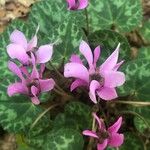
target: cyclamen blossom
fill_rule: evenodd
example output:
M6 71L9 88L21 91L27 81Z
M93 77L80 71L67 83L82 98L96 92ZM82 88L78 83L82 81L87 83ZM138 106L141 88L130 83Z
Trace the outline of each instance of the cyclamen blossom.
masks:
M28 95L31 99L32 103L38 105L40 102L39 98L38 98L41 93L50 91L51 90L54 88L55 82L52 78L48 79L43 79L43 75L42 75L45 68L45 65L43 64L42 63L39 73L35 65L35 60L33 54L32 55L33 68L31 73L28 72L27 67L23 66L19 68L14 62L10 61L8 64L9 69L16 75L20 78L20 81L12 84L8 86L7 92L9 96L12 96L16 94L21 94Z
M82 41L79 48L81 52L87 61L89 66L87 70L79 56L73 54L70 60L71 62L66 64L64 68L64 76L68 78L69 77L73 77L77 79L71 84L71 88L70 90L72 91L78 87L81 86L85 86L89 88L89 95L91 99L94 103L97 103L96 95L105 100L111 100L117 98L118 96L115 88L122 85L125 81L125 76L123 72L118 71L119 68L123 62L124 61L117 63L118 59L120 43L116 49L106 60L100 67L97 67L96 64L99 58L100 54L100 46L96 47L93 54L88 44L84 41Z
M68 4L68 10L78 10L85 9L88 5L88 0L66 0Z
M44 63L48 62L51 58L53 51L53 46L50 44L43 45L38 48L37 47L37 35L35 34L32 39L28 42L25 36L22 32L18 30L15 30L11 33L10 38L10 42L11 42L7 47L7 52L9 56L13 59L18 59L21 63L25 65L29 65L31 62L31 53L33 53L34 54L36 59L36 63ZM37 30L38 32L38 29Z
M124 140L124 136L123 134L119 134L118 131L120 129L122 122L122 117L121 117L111 126L107 129L106 128L104 123L102 119L99 119L97 115L94 113L93 112L93 116L97 122L98 126L98 128L96 132L94 131L87 130L83 131L83 135L89 136L94 138L97 139L97 150L104 150L107 146L107 145L111 147L118 147L122 145Z

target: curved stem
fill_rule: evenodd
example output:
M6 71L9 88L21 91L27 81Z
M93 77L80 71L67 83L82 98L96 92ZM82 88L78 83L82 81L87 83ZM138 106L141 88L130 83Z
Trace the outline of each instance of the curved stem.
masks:
M149 124L142 116L135 112L131 111L121 111L120 114L130 114L136 116L142 120L143 120L145 124L149 129L150 125Z
M61 103L52 105L39 115L35 120L30 127L30 130L32 130L41 118L48 112L52 109L60 105L60 104Z
M50 65L59 76L64 79L65 77L55 68L51 62L49 62Z
M93 144L94 139L93 139L91 136L88 144L87 149L88 150L92 150ZM96 131L95 122L95 118L93 116L92 127L92 131Z
M87 8L85 10L86 23L87 27L86 26L87 30L87 34L89 34L89 18Z
M150 102L146 102L134 101L112 101L115 103L123 104L132 105L136 107L143 106L150 106Z

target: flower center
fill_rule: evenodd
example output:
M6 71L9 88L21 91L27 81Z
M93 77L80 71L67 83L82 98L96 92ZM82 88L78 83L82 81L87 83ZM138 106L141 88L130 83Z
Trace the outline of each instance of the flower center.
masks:
M91 81L94 80L98 81L102 87L104 84L104 78L102 76L101 77L99 73L95 73L91 75L90 74L90 79Z
M76 10L79 6L80 5L79 0L75 0L75 5L72 7L71 8L72 10Z
M108 138L109 137L109 133L108 132L104 130L100 130L97 134L99 138L98 140L98 144L99 142L100 144L104 142L104 140Z
M38 88L39 90L40 88L40 87L38 79L34 79L28 83L27 86L29 91L29 95L32 96L33 96L32 92L31 91L31 87L34 86Z

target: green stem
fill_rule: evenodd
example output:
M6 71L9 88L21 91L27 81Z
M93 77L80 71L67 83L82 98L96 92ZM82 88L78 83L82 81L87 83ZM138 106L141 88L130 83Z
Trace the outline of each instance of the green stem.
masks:
M134 101L113 101L113 103L117 103L122 104L132 105L136 107L143 106L150 106L150 102L146 102Z
M30 127L30 130L32 130L41 118L48 112L52 109L60 105L60 103L52 105L39 115L35 120Z
M87 31L87 34L89 34L89 18L87 8L85 10L86 23L87 28L86 26Z
M50 65L59 76L63 79L66 78L58 71L59 70L55 68L51 62L49 62Z
M130 114L136 116L142 120L143 120L145 124L149 129L150 125L149 124L142 116L135 112L131 111L121 111L120 114Z
M87 149L88 150L92 150L94 140L91 136L88 144ZM95 118L93 116L92 127L92 131L96 131L95 122Z

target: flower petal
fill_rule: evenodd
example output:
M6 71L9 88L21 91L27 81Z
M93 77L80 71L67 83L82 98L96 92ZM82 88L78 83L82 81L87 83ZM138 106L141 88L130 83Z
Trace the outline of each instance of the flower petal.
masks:
M75 0L66 0L68 4L68 9L70 10L75 8L76 7L76 3Z
M33 104L38 105L40 104L40 99L39 101L38 97L31 97L31 100Z
M107 87L114 88L112 87L122 86L120 85L124 84L125 80L125 74L122 72L116 71L112 71L106 74L105 72L105 78L104 76L105 82L104 86L105 85Z
M55 82L53 79L47 79L43 80L41 79L39 80L41 92L46 92L52 90L54 88Z
M96 64L100 56L101 49L100 51L100 46L97 46L94 51L94 67L96 67Z
M10 61L8 63L8 68L16 75L23 81L24 81L24 78L20 68L14 63L15 62Z
M68 77L72 77L80 79L88 83L89 81L89 73L86 67L81 64L77 63L67 63L64 67L64 76L68 78Z
M84 41L82 41L79 48L80 50L80 51L86 59L88 63L90 68L93 68L93 55L91 49L88 44Z
M9 44L7 47L7 52L9 56L13 59L17 59L24 64L25 64L29 61L29 57L26 52L24 48L20 45L16 44Z
M87 86L88 85L87 82L84 81L80 79L77 79L71 84L70 91L72 91L78 87L81 86Z
M83 9L87 7L88 5L88 0L79 0L79 5L78 9Z
M97 89L101 88L100 87L100 83L98 81L94 80L92 80L90 84L89 91L89 96L91 100L95 103L97 103L96 97L96 93L95 93Z
M116 65L118 60L119 52L119 50L120 44L119 44L116 49L106 60L100 67L100 73L103 74L108 71L112 70Z
M39 47L39 48L35 54L36 54L37 63L45 63L49 61L51 59L53 51L53 46L49 44L48 45L44 45Z
M10 37L10 41L13 43L17 44L21 46L25 49L27 48L27 40L25 36L22 32L18 30L14 30L11 34Z
M40 67L40 78L44 77L43 76L43 75L45 68L45 64L41 64Z
M39 93L39 89L37 87L33 86L31 88L31 92L33 95L33 96L37 97L35 96Z
M114 66L113 71L117 71L124 62L124 60L120 61L122 62L117 63L115 67Z
M92 113L93 116L97 122L99 126L99 129L101 129L101 122L100 118L95 114L97 113Z
M97 144L97 150L103 150L107 147L108 141L107 139L105 140L104 141L102 144Z
M78 63L82 64L82 61L78 55L73 54L70 59L71 62Z
M27 51L30 51L37 46L37 36L35 35L29 42L28 44Z
M120 129L122 122L122 117L119 117L119 118L113 125L108 128L108 130L110 133L114 133L118 132L119 128Z
M114 135L113 133L109 139L108 144L108 145L112 147L118 147L122 145L124 140L124 135L122 134L114 133Z
M83 135L92 137L97 138L99 137L97 135L96 132L88 130L84 130L82 133Z
M23 83L19 82L15 82L17 83L14 83L8 86L7 91L8 95L11 96L15 95L16 94L26 94L27 96L28 92L27 88Z
M115 88L113 88L103 87L102 89L98 90L97 91L98 96L104 100L111 100L117 98L118 96L116 92Z

